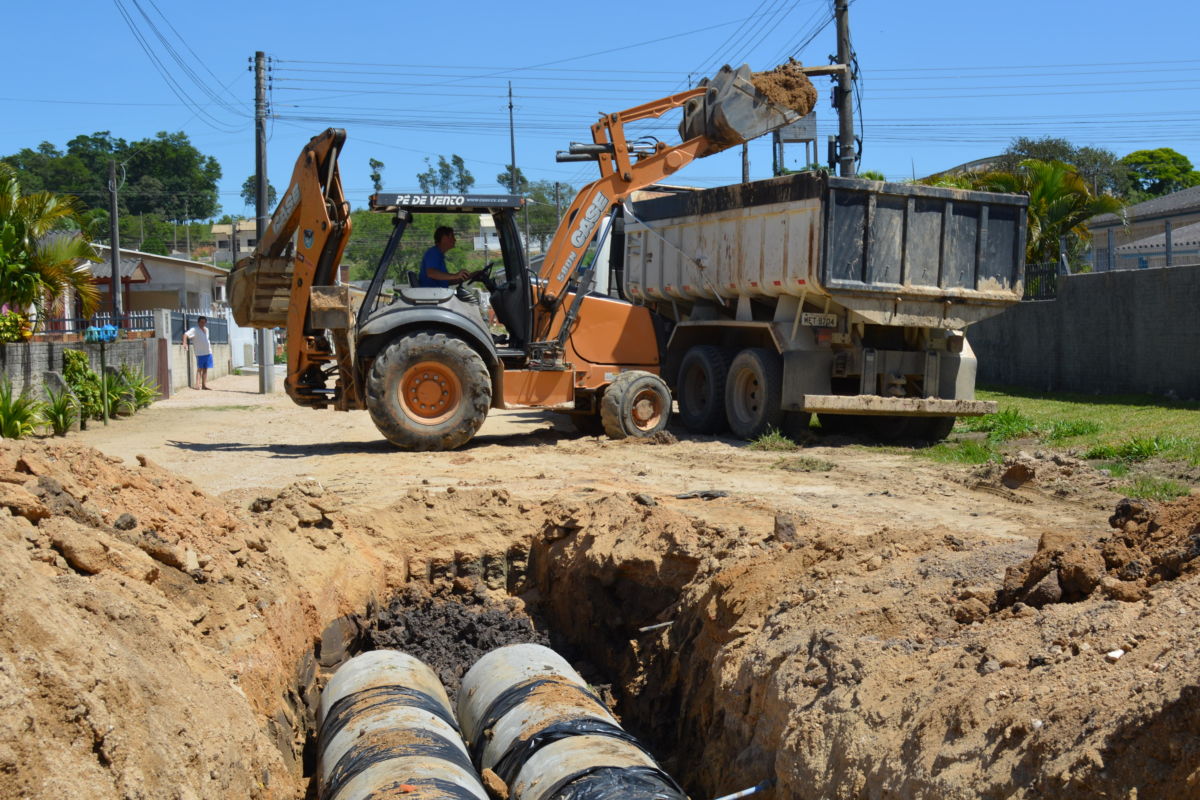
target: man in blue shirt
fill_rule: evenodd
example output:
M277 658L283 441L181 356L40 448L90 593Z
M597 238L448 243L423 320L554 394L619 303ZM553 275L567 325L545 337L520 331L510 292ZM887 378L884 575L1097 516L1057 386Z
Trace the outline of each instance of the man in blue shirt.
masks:
M427 250L422 259L418 281L419 287L446 287L463 283L473 277L471 272L448 273L446 269L445 253L454 247L456 240L453 229L448 226L439 226L434 233L434 246Z

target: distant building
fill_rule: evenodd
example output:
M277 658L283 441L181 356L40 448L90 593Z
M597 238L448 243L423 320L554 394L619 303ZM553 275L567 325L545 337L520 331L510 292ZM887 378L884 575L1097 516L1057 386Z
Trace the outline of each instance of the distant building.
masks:
M222 224L214 224L211 229L214 236L214 251L213 258L216 263L233 263L235 259L235 251L232 246L235 241L237 258L247 257L257 245L257 221L253 219L237 220L236 240L231 236L233 225L228 223Z
M121 248L119 268L123 307L127 312L156 309L206 309L226 302L226 286L228 270L206 263ZM101 308L111 308L111 271L110 250L107 245L94 245L102 261L89 263L90 269L102 296Z
M1200 223L1200 185L1159 197L1125 208L1123 215L1113 214L1098 215L1087 223L1092 237L1091 244L1093 269L1097 271L1165 266L1167 261L1167 230L1171 233L1172 265L1200 263L1200 254L1194 241L1197 237L1196 223Z

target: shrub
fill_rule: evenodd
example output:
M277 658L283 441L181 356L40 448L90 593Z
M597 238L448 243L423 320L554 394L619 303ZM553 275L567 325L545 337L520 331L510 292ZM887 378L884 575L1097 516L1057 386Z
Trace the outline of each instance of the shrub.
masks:
M132 415L136 409L135 401L132 393L120 374L107 372L101 377L102 387L102 404L106 403L107 413L109 417Z
M42 421L41 417L42 403L33 398L25 391L15 396L10 378L5 375L0 377L0 435L7 439L19 439L34 433L35 429Z
M160 396L157 383L151 379L140 369L122 365L120 372L122 379L132 394L135 408L140 410L147 407Z
M20 342L28 340L33 333L27 315L14 311L6 311L0 314L0 342Z
M48 387L47 392L48 399L43 406L42 413L44 423L50 427L54 435L59 436L65 435L74 423L78 415L78 402L70 390L66 388L56 391Z
M91 368L87 354L83 351L65 350L63 370L65 380L78 401L81 424L88 419L101 419L104 411L102 404L100 378Z

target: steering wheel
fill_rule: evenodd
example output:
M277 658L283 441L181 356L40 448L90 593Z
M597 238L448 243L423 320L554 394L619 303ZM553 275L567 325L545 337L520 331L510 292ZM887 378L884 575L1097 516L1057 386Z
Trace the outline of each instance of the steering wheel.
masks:
M492 272L497 263L493 261L489 261L480 269L474 273L473 278L481 281L486 289L490 292L495 292L500 288L492 276Z

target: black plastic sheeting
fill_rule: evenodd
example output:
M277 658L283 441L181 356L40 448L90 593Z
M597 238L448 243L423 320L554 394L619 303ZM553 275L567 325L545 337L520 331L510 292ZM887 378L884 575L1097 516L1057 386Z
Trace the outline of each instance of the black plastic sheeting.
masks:
M614 724L602 720L588 719L577 719L558 722L548 726L527 739L517 739L501 757L492 770L507 784L511 784L527 761L545 745L570 737L584 735L603 736L619 739L630 743L646 753L645 749L635 737Z
M561 781L550 791L542 795L548 800L688 800L687 796L674 780L660 769L648 767L597 767L576 774Z
M354 718L368 711L387 706L413 707L430 712L446 722L456 731L461 731L456 720L444 706L431 696L423 692L400 686L377 686L347 695L334 703L323 721L319 732L320 750L323 751L325 743L334 736Z
M485 732L493 728L496 722L511 710L524 702L538 688L548 685L556 685L564 689L574 691L596 703L599 708L608 713L607 708L600 698L580 685L562 677L536 678L515 684L498 695L487 708L477 727L478 733L474 741L470 742L470 753L473 762L479 766L486 743Z
M449 762L461 768L469 775L475 775L472 766L460 747L431 731L407 729L396 733L406 740L401 744L387 741L387 730L374 732L383 740L369 745L354 744L343 755L322 782L322 797L334 798L349 781L374 764L397 758L415 756Z

